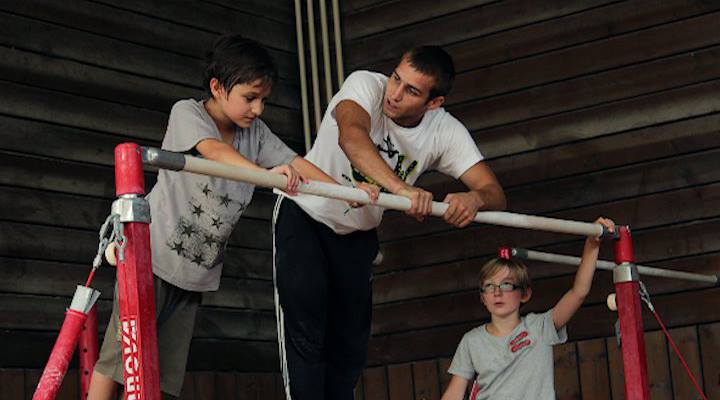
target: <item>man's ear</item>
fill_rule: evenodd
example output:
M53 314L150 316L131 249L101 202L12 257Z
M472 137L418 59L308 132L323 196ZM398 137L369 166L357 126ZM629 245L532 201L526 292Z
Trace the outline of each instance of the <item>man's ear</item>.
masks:
M428 101L428 105L427 110L431 110L436 109L440 107L444 104L445 100L445 96L438 96Z
M528 302L530 299L532 295L532 290L529 286L528 288L526 288L522 297L521 298L521 302L524 303Z

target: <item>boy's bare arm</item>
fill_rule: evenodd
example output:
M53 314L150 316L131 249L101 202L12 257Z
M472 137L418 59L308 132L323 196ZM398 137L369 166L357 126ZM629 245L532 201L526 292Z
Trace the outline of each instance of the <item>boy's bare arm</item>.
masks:
M245 157L233 147L222 141L214 139L204 139L197 144L196 148L204 158L211 160L244 168L267 171L266 169L259 166ZM295 195L299 184L304 178L290 165L278 165L268 171L287 176L288 181L285 190L289 195Z
M559 329L567 324L574 314L580 307L590 291L598 257L600 243L600 239L595 237L588 237L585 242L583 253L580 265L576 274L573 286L568 292L567 291L553 309L552 317L556 329ZM614 232L614 221L603 218L598 218L595 222L606 226L610 232Z
M449 384L447 388L443 394L441 400L461 400L464 398L467 387L470 381L468 380L456 375L453 375Z
M203 139L195 147L202 156L206 159L249 169L264 170L264 169L246 158L234 148L230 145L219 140L213 139Z
M326 173L309 161L300 156L296 156L291 162L290 165L296 169L304 178L328 183L339 184L335 179L328 175ZM379 188L368 184L358 184L356 187L366 192L373 203L377 200L379 193ZM359 207L360 204L359 204L353 202L349 203L351 207Z
M338 184L338 182L312 163L300 156L296 156L289 164L296 169L307 179L329 183Z

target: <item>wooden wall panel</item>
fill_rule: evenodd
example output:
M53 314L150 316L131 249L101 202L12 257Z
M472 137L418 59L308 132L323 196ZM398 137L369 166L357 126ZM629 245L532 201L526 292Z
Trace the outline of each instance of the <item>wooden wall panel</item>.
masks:
M611 396L608 372L608 362L604 339L595 339L578 343L578 352L580 376L580 383L582 390L582 398L587 400L598 399L607 399Z
M676 344L686 363L690 373L692 373L700 387L703 388L703 378L701 372L701 362L698 343L697 332L697 327L693 326L678 328L669 330L670 335ZM670 366L673 382L673 391L675 398L700 398L691 378L688 375L679 358L675 356L674 352L670 349Z
M720 396L720 353L716 350L720 349L720 324L717 323L713 324L699 326L700 352L702 359L703 378L705 385L705 392L708 398L714 398Z
M710 12L718 9L718 5L712 2L699 2L692 0L673 0L653 3L651 8L643 1L611 2L579 12L539 21L510 29L496 31L467 40L455 43L444 41L443 46L452 55L459 73L506 62L580 44L598 41L615 36ZM397 60L383 61L375 58L371 55L358 57L364 60L358 65L352 65L353 68L367 68L386 72L395 66ZM400 1L399 4L409 5L407 1ZM377 27L375 31L381 31L383 27Z
M403 19L391 17L400 10L413 8L413 1L352 1L344 7L344 35L347 70L370 69L389 73L403 50L411 45L440 44L454 57L458 76L444 107L466 125L506 191L510 211L587 221L603 214L632 227L638 262L712 275L720 273L720 242L716 241L720 192L719 180L720 118L718 33L720 4L685 0L650 2L641 0L537 3L522 1L437 4ZM579 256L583 239L547 233L480 225L456 230L436 218L419 223L401 213L388 212L380 229L383 264L375 268L374 291L375 308L369 359L373 368L387 368L450 357L463 333L489 318L477 299L477 272L502 244ZM559 398L623 398L622 360L611 336L616 316L607 310L604 299L613 289L611 274L598 271L590 296L568 326L572 342L556 350L556 367L564 370L555 380ZM703 383L709 391L716 377L705 373L705 362L713 366L714 342L704 337L720 318L713 310L692 305L717 301L718 289L680 281L644 278L658 310L670 327L696 333L685 338L696 366L702 365ZM653 398L695 398L676 378L677 372L663 336L649 312L644 314L649 352L649 377ZM522 312L537 312L551 307L572 284L574 267L530 262L535 296ZM438 172L423 175L417 183L433 192L437 200L464 187ZM601 250L601 258L613 259L609 244Z
M414 394L412 370L412 364L393 365L387 368L389 399L392 400L414 400Z
M564 400L579 399L581 395L580 390L580 383L577 351L577 343L566 343L554 347L554 380L556 395L559 400Z
M364 371L362 380L363 384L364 399L371 400L388 400L387 375L385 367L377 367L375 368L369 368Z
M413 363L413 371L414 385L415 399L422 400L440 400L440 390L439 386L437 362L433 360L424 361Z

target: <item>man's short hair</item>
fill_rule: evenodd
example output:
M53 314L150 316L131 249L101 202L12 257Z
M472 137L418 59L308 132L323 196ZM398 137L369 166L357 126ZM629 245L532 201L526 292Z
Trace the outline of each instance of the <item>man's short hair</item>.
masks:
M278 73L275 63L265 48L255 41L245 38L238 34L226 34L219 37L214 43L211 50L206 53L206 64L204 80L204 88L211 96L210 87L211 78L217 78L228 93L235 85L250 83L260 79L264 85L271 85L276 81Z
M526 265L519 261L511 259L499 258L493 258L481 267L479 278L479 284L482 289L484 281L490 278L506 267L509 271L509 277L515 279L515 284L519 286L522 290L523 296L531 285L531 282Z
M446 96L449 92L452 86L455 75L455 70L452 58L445 50L438 46L427 45L413 48L404 53L401 60L405 59L418 71L434 78L435 82L430 91L429 100L439 96Z

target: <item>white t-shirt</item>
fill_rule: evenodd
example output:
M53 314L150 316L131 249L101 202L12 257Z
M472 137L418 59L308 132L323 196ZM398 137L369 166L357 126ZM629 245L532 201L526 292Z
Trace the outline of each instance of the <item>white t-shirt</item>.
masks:
M306 158L343 185L354 187L359 182L368 181L351 163L339 145L339 132L334 109L341 100L352 100L360 106L370 115L371 123L370 137L378 149L380 155L401 179L412 185L425 170L435 169L457 179L472 166L481 161L483 157L465 126L442 108L426 112L421 122L416 127L406 128L398 125L383 113L383 102L387 77L381 74L367 71L356 71L349 76L340 90L331 100L318 131L316 140ZM289 197L314 219L325 224L339 234L345 234L358 230L371 230L380 224L384 209L377 206L369 206L348 210L347 202L308 195Z

